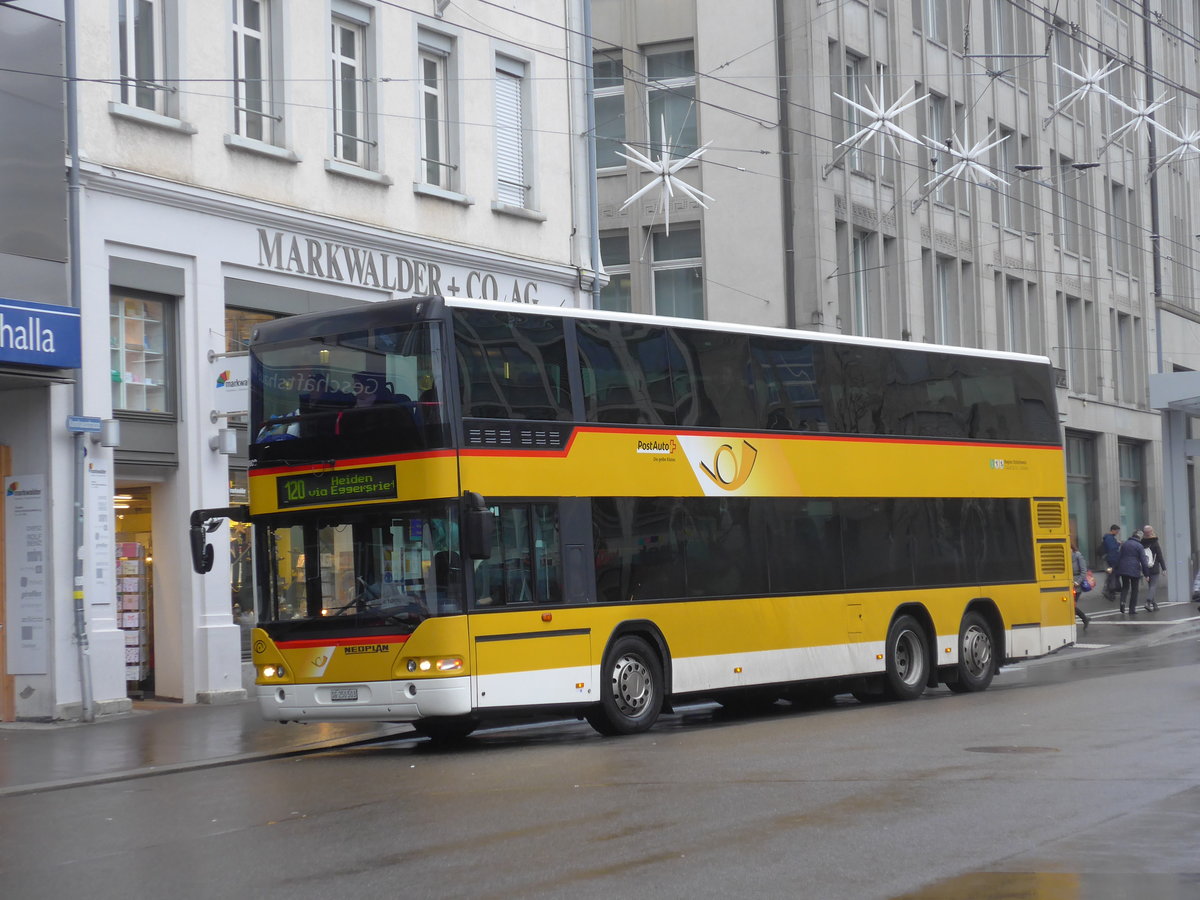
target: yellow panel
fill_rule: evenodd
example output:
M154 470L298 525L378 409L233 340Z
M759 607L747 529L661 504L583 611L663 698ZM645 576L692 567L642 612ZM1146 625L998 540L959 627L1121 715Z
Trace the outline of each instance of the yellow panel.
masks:
M989 445L810 436L736 438L728 436L582 428L575 431L569 447L560 453L531 453L520 451L463 451L462 460L463 485L486 495L613 496L759 496L1060 497L1064 494L1063 451L1054 447L1004 447Z

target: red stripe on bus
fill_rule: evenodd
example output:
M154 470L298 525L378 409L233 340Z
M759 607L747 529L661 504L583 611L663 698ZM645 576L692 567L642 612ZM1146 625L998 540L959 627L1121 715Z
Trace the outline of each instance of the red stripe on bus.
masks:
M402 462L414 460L453 457L456 451L451 449L433 451L340 459L335 467L325 464L306 464L294 466L279 466L251 469L249 473L251 477L284 474L295 474L309 472L337 471L347 468L357 467L367 464Z
M297 649L319 647L376 644L406 643L409 635L389 635L388 636L337 638L333 638L325 640L301 640L276 642L276 646L281 649Z

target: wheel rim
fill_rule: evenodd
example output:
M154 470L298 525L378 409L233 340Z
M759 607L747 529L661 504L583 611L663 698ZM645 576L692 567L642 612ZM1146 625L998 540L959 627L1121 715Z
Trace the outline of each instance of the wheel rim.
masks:
M906 685L911 686L917 684L922 678L922 659L921 644L916 634L910 630L905 630L898 635L894 647L893 657L895 673L898 679Z
M992 646L990 637L984 629L977 625L971 625L965 631L963 637L961 659L962 665L971 676L977 678L985 675L992 660Z
M632 718L636 717L645 711L653 698L653 681L649 668L641 658L633 655L624 655L615 662L612 679L614 700L619 712Z

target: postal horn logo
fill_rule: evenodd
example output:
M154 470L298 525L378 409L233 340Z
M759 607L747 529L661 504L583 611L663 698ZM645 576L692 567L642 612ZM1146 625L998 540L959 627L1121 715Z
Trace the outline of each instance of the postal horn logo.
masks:
M745 484L751 473L757 456L757 449L744 439L741 443L740 457L736 454L732 445L723 443L715 452L711 464L700 462L700 469L718 486L729 491L736 490Z

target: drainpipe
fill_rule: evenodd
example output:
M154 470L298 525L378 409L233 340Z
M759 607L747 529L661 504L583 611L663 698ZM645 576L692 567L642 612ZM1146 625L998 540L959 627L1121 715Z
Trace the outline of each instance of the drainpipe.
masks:
M1155 129L1152 124L1148 129L1148 162L1150 169L1150 199L1154 310L1156 331L1157 373L1163 373L1163 349L1160 302L1162 297L1162 266L1159 223L1160 216L1156 166L1157 159ZM1149 0L1143 0L1143 30L1146 73L1145 78L1145 88L1147 103L1153 103L1154 85L1153 70L1152 37L1150 27L1151 13Z
M594 69L592 64L593 50L592 19L592 0L583 0L583 14L584 60L586 88L587 167L589 216L591 233L592 309L598 309L601 289L599 280L601 265L598 208L598 188L596 174L596 128L594 102Z
M81 311L80 200L81 188L78 131L75 0L64 0L67 146L70 157L68 180L69 293L71 306ZM85 497L84 471L86 460L85 434L77 432L74 436L74 481L73 485L75 518L74 607L74 636L77 647L83 722L91 723L95 719L84 591ZM75 415L83 415L83 368L77 371L73 390Z
M797 317L795 287L795 249L792 142L790 131L790 97L788 83L789 76L787 55L784 0L775 0L775 21L778 82L782 211L786 316L786 327L794 330L797 326Z

